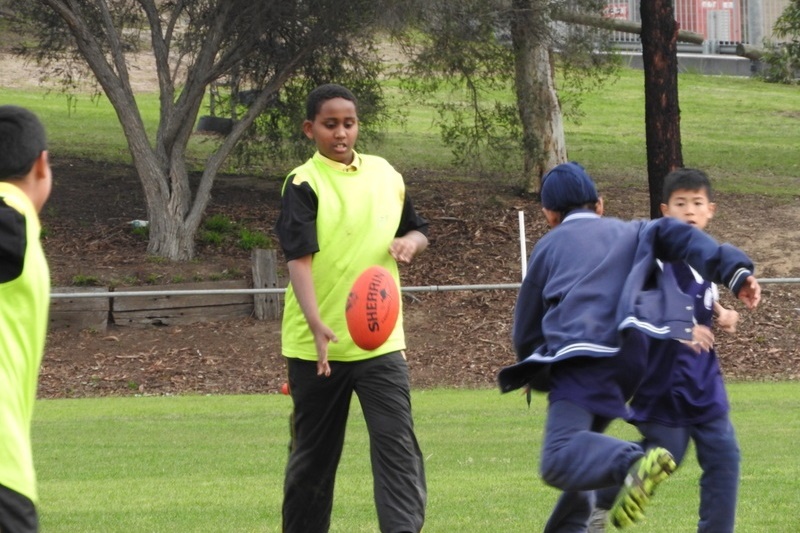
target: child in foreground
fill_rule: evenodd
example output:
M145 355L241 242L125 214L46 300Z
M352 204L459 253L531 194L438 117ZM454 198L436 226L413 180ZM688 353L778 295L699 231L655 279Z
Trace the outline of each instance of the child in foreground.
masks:
M550 170L543 178L541 196L544 215L552 230L536 243L516 304L512 337L519 363L502 369L497 378L503 393L525 387L548 392L548 411L539 469L545 482L563 491L544 531L585 531L594 505L595 490L614 485L622 487L610 512L621 524L639 521L655 487L677 467L670 452L658 446L645 452L641 446L602 434L614 418L628 418L627 403L645 376L650 338L679 338L689 341L697 351L710 349L713 338L693 333L693 301L665 287L655 259L670 261L685 260L705 278L727 285L750 309L760 301L760 287L753 275L753 264L745 254L730 245L721 245L696 228L671 218L627 222L603 215L603 203L591 178L578 163L565 163Z
M336 471L343 448L346 425L353 391L358 395L369 434L375 501L381 533L418 533L423 526L427 494L423 458L413 428L403 326L402 309L393 333L381 347L370 351L359 348L350 337L345 320L345 304L352 284L365 268L378 264L391 272L399 287L398 262L408 263L427 247L427 222L416 213L401 176L384 158L354 152L359 126L356 97L346 88L330 83L316 88L307 96L307 116L302 129L316 144L318 153L287 176L282 193L282 207L276 228L288 265L290 284L286 293L282 332L282 352L288 364L289 387L294 406L291 423L292 439L284 486L283 533L321 533L329 530Z
M38 531L38 517L36 507L38 496L31 442L31 425L40 367L45 345L50 299L50 284L49 269L40 241L41 228L38 214L50 195L52 183L44 128L35 115L19 106L0 105L0 532L29 533Z
M698 353L685 343L672 339L652 342L646 377L630 402L631 414L629 421L637 426L643 437L641 445L644 449L660 446L670 451L677 464L681 463L690 441L694 441L698 462L701 469L698 533L731 533L734 529L739 478L740 452L734 429L729 416L730 409L719 363L713 346ZM677 219L702 230L706 228L716 211L710 181L703 171L688 168L674 171L665 177L661 208L663 215ZM695 327L710 330L715 315L719 326L726 331L734 331L740 315L735 311L724 308L719 302L715 285L705 280L686 263L680 261L663 264L663 273L682 293L694 298ZM598 492L597 509L610 509L617 490L613 488ZM591 530L596 533L605 530L600 526Z

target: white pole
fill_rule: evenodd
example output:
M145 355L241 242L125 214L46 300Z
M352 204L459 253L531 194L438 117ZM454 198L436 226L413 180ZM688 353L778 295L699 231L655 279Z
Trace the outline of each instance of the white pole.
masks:
M519 225L520 243L521 265L521 277L523 281L527 271L527 262L526 239L525 234L524 215L524 211L520 210L518 213Z

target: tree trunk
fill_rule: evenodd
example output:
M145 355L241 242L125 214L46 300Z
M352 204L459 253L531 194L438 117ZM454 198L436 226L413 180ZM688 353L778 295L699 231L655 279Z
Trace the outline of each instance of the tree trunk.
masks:
M259 96L215 152L209 157L196 189L192 191L185 162L186 150L207 86L214 78L210 73L228 71L230 66L217 60L228 12L236 7L230 2L220 2L220 8L187 69L186 77L181 81L180 97L175 99L177 81L173 78L169 59L172 28L163 31L156 2L152 0L138 0L150 23L152 44L160 90L160 118L155 143L150 142L131 87L124 50L106 3L99 3L100 17L110 54L106 54L97 37L72 3L61 0L39 0L62 18L75 38L76 45L116 112L128 144L133 163L143 187L149 223L148 253L176 261L193 259L195 251L195 235L211 197L212 186L219 169L245 131L297 66L312 51L310 46L301 50L273 73ZM178 20L177 15L172 18L173 23Z
M162 98L162 116L155 146L151 146L131 88L124 52L106 5L101 3L102 22L111 52L110 57L106 55L86 21L71 10L73 6L58 0L41 0L63 18L75 38L76 45L116 112L125 135L134 165L143 187L149 222L149 237L148 252L172 260L188 260L194 257L194 236L201 216L186 218L191 206L195 208L193 212L202 213L210 198L210 192L203 187L196 195L193 203L184 158L188 141L204 91L204 86L191 88L188 83L181 98L189 104L177 110L170 100ZM157 63L157 71L161 81L169 75L167 62ZM179 125L168 135L163 134L167 124ZM145 7L155 8L153 2L142 2ZM167 115L171 120L165 121Z
M514 15L512 19L511 30L515 61L515 88L518 108L523 130L524 183L527 192L536 193L540 190L540 179L546 171L558 164L566 161L566 147L560 105L556 94L552 67L542 28L546 27L546 4L540 0L513 0Z
M149 229L148 254L184 262L193 258L195 250L195 234L200 221L192 219L186 216L191 206L195 205L203 210L210 199L210 195L196 195L193 202L188 186L188 173L183 164L165 169L158 164L154 151L139 151L133 157L137 172L143 185L148 213ZM176 187L164 187L168 183L174 183Z
M680 112L678 102L678 84L677 47L678 25L675 20L672 0L642 0L640 4L642 23L641 35L645 86L645 112L646 144L651 218L661 217L660 205L664 178L670 171L683 166L680 130Z

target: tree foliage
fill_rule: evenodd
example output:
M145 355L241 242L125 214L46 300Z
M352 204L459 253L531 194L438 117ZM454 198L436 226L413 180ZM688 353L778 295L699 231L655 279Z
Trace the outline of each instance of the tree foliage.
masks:
M791 0L774 25L773 30L774 36L784 41L778 42L765 40L765 52L762 57L765 67L761 74L766 81L789 84L796 84L800 82L800 0Z
M457 164L470 160L481 162L480 155L487 147L490 154L496 156L493 162L503 161L512 152L519 150L519 143L508 143L508 139L519 138L519 123L514 102L504 101L496 96L508 92L513 80L514 60L507 36L509 9L501 10L490 2L471 0L456 2L443 0L430 2L421 13L415 25L418 32L407 34L401 42L410 60L402 71L402 86L411 98L423 98L432 102L438 114L437 124L443 140L452 150Z
M470 162L480 167L487 165L510 170L509 161L519 161L519 154L525 150L517 100L503 97L515 86L515 48L512 41L512 23L520 16L511 0L432 0L425 3L413 25L417 32L407 34L403 44L410 61L403 71L403 86L412 98L431 101L438 114L436 121L443 140L452 150L456 163ZM618 65L609 49L605 31L583 26L570 25L554 22L552 15L556 9L564 9L564 5L537 0L530 3L537 22L524 28L532 39L554 54L563 82L557 89L565 113L573 119L579 120L581 95L614 74ZM599 14L601 7L598 2L584 1L570 4L573 8Z
M282 111L297 105L312 84L342 79L365 80L360 88L377 91L370 44L374 34L371 22L382 16L382 2L373 0L328 1L322 0L117 0L37 0L20 6L37 38L37 47L27 50L70 88L90 72L116 111L129 146L133 163L143 184L150 226L149 253L173 259L191 259L194 254L194 237L210 197L211 188L219 170L256 119L268 108ZM198 186L190 186L185 157L187 146L210 85L230 86L233 79L237 85L252 90L252 100L233 124L231 130L205 164ZM155 65L160 93L160 116L155 138L148 138L130 80L131 61L138 52L150 55ZM366 100L379 105L376 91Z
M347 87L358 97L360 126L359 131L359 145L363 151L374 140L379 138L388 115L380 82L383 68L370 40L359 43L357 52L326 54L301 67L295 75L285 83L276 96L256 118L232 153L234 164L250 169L265 165L305 159L313 153L315 146L309 142L299 126L306 117L305 97L313 88L322 83L333 81ZM235 107L247 109L235 95L229 92L229 98Z

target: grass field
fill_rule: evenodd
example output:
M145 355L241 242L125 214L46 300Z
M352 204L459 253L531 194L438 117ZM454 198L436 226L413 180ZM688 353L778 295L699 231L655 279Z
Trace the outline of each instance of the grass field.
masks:
M287 454L289 399L281 395L252 396L122 398L38 401L34 425L34 450L40 482L42 532L279 532L282 479ZM414 392L416 423L427 466L429 498L426 532L540 532L558 493L538 480L537 467L545 401L539 396L529 411L520 397L499 395L496 391L435 390ZM680 94L684 163L708 170L720 191L789 197L800 191L800 95L797 88L765 84L757 80L680 74ZM743 462L738 523L738 533L786 533L800 531L800 466L795 458L800 427L800 386L796 383L743 383L730 385L734 419L742 445ZM586 97L582 122L565 124L570 159L581 161L600 182L646 187L643 82L641 71L624 70L619 80ZM72 108L63 96L33 90L19 91L0 89L0 103L23 105L37 112L48 127L52 157L86 157L100 162L127 162L131 159L115 114L106 100L81 99ZM376 532L365 430L356 406L338 479L332 532ZM401 169L422 168L446 172L451 179L461 177L432 122L433 110L421 104L406 109L406 122L390 124L385 141L374 149ZM695 531L699 471L690 451L686 464L659 492L644 524L630 531L673 533ZM156 94L139 95L144 121L153 133L158 115ZM213 143L201 135L191 141L190 164L199 166ZM630 439L636 433L619 423L611 431ZM389 90L389 97L398 103L402 96Z
M34 426L35 455L40 483L42 533L119 532L279 532L283 471L287 457L289 398L281 395L117 398L39 401ZM417 432L426 460L429 497L426 533L541 531L558 492L540 482L537 469L545 402L544 396L536 396L530 410L520 395L500 395L496 390L428 390L413 392ZM800 424L800 383L737 383L729 386L734 420L742 449L743 463L737 529L739 533L788 533L800 530L800 485L800 464L795 460ZM377 531L372 494L365 427L355 401L338 477L332 531L344 533ZM691 449L682 468L660 488L645 522L629 531L675 533L695 531L699 471ZM612 427L612 433L634 439L635 431L620 422Z
M684 73L678 77L684 164L708 170L718 190L784 196L795 194L800 187L800 158L796 154L800 141L800 94L797 87L769 84L753 79ZM646 153L644 119L643 72L625 68L617 80L586 96L582 109L586 113L579 123L567 121L565 127L569 158L584 163L602 185L609 182L646 188ZM79 156L104 161L129 162L130 156L115 113L106 99L80 98L71 106L63 95L41 91L0 89L0 103L13 103L31 108L39 114L48 128L53 156ZM386 86L389 109L397 109L396 115L404 119L388 123L384 141L370 146L369 150L385 157L400 169L418 168L461 173L452 167L452 153L441 142L433 108L424 102L407 103L395 85L389 81ZM138 94L142 118L153 136L158 117L158 99L155 93ZM190 164L198 168L216 141L199 134L192 139L188 156ZM283 175L284 164L276 174Z

